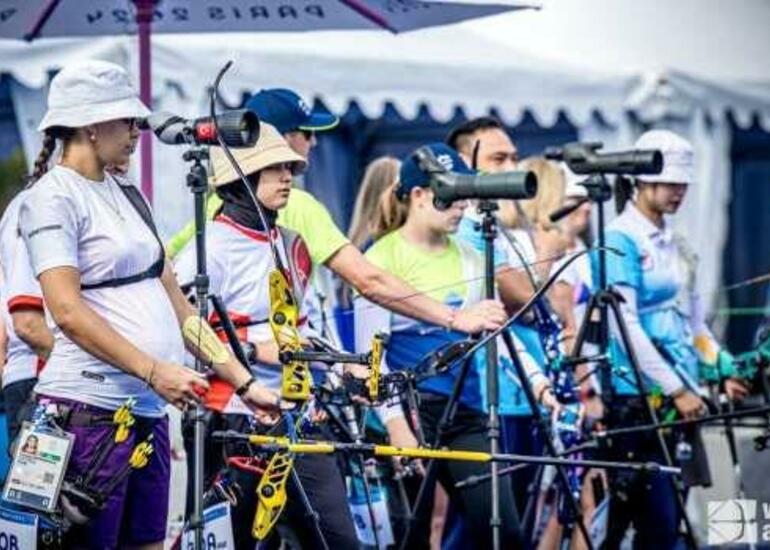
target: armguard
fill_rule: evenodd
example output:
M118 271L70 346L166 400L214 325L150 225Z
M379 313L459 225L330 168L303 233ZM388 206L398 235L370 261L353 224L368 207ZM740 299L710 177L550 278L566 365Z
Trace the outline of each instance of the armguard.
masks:
M223 344L209 324L198 316L192 315L185 319L182 328L182 333L186 342L199 352L202 359L214 364L221 364L225 363L229 360L230 354L225 345Z

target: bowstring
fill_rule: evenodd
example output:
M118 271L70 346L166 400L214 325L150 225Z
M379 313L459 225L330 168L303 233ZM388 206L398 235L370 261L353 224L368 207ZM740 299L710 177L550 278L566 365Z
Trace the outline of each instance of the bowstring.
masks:
M358 309L362 310L382 307L387 308L391 305L417 297L426 296L434 292L451 288L462 284L483 281L484 275L456 280L452 282L429 288L422 291L418 291L386 301L381 304L369 303ZM554 255L531 262L521 262L521 266L505 266L496 270L496 274L511 272L522 272L527 273L528 269L537 265L566 259L579 253L573 253ZM710 294L720 294L747 287L770 282L770 272L713 290ZM354 311L350 309L340 310L340 315L353 315ZM593 251L599 250L595 245L587 249ZM360 294L354 299L361 299Z
M368 303L358 309L360 310L382 308L388 308L388 306L421 296L426 296L434 292L449 289L464 284L482 281L485 275L480 275L473 277L465 278L420 291L416 291L407 295L385 301L380 304L372 303ZM581 255L581 252L554 255L531 262L522 262L520 266L507 266L496 269L496 275L511 272L527 272L527 268L541 264L568 259L573 256ZM354 311L350 309L340 311L340 315L353 315ZM598 250L598 247L591 247L587 250ZM362 299L362 295L357 295L355 299Z

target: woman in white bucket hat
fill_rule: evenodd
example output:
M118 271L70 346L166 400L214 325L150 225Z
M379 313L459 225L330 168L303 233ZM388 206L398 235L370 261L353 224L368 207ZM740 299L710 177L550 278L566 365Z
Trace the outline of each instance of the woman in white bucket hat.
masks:
M183 409L195 404L210 387L205 377L182 365L184 346L207 361L221 378L237 388L247 406L269 417L278 404L277 394L255 383L254 376L234 359L185 299L167 262L147 204L133 184L106 171L107 167L127 164L138 137L137 120L150 114L137 97L123 68L105 61L87 61L64 67L51 82L47 111L38 129L44 132L43 149L34 167L32 186L20 209L19 226L54 326L54 347L35 390L37 402L46 402L57 412L62 428L76 435L66 478L76 488L104 500L102 506L91 506L63 491L62 508L80 523L67 534L75 547L113 548L126 545L160 549L165 538L168 507L169 465L168 421L164 411L165 401ZM124 442L113 443L113 413L130 401L136 423ZM145 440L155 447L146 466L123 473L134 450ZM48 164L58 142L62 153L49 171ZM98 450L107 446L105 457L95 458Z
M706 325L695 283L697 259L681 235L675 233L666 218L677 213L690 185L696 184L693 147L680 136L668 130L650 130L635 142L635 149L659 149L663 156L663 170L658 174L642 174L632 181L620 179L618 196L621 213L607 227L606 246L622 251L624 255L607 254L607 280L622 296L621 308L631 341L646 382L646 390L662 396L663 402L672 405L683 418L696 418L706 412L701 383L710 379L709 371L721 371L729 399L740 399L747 394L747 386L735 377L731 357L717 342ZM682 511L677 506L673 483L657 475L648 478L612 473L612 488L606 545L611 548L619 546L630 523L636 528L634 547L672 548L676 546ZM623 379L622 371L613 369L614 400L608 413L610 426L647 423L647 415L635 384ZM661 461L663 457L654 434L614 441L615 452L626 459ZM711 483L707 464L699 459L701 446L693 432L674 434L688 441L694 452L692 460L682 462L685 484L691 486ZM630 369L627 356L617 344L616 333L613 329L611 348L615 366Z

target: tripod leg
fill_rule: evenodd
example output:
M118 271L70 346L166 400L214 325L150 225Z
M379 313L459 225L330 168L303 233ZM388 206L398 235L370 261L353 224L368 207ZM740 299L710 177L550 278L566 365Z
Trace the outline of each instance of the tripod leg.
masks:
M416 395L416 387L412 384L410 384L406 393L407 397L407 408L414 428L417 441L420 446L423 447L427 444L424 432L419 416L419 408Z
M372 497L371 488L366 474L364 456L360 454L357 457L357 468L361 477L370 520L372 527L375 545L378 549L381 548L376 514Z
M543 438L544 446L549 456L557 458L558 454L553 442L552 435L548 421L543 415L537 402L511 335L509 331L503 331L502 336L520 381L521 385L533 414L533 418ZM589 534L584 522L581 508L571 491L566 473L563 466L557 466L556 471L562 490L575 517L579 528L589 550L593 548Z
M532 522L533 526L532 535L535 531L537 522L537 504L539 497L539 489L544 471L544 465L538 465L535 475L528 489L528 495L526 505L521 520L522 529L526 535L528 530L527 528L530 524L530 518L533 518Z
M344 422L332 411L330 406L326 403L321 402L321 406L327 413L330 420L333 421L344 436L349 442L359 443L363 440L361 432L358 428L355 411L351 405L341 407L341 411L345 418L346 422ZM371 493L371 488L366 474L364 456L359 454L354 457L351 469L352 478L355 479L356 475L360 475L364 492L368 512L373 531L373 535L376 547L379 549L381 547L377 525L377 520Z
M617 298L612 292L608 292L605 299L617 323L622 343L630 361L641 400L644 404L649 421L654 424L659 424L657 415L648 398L648 393L635 352L632 346L627 327L621 313ZM684 523L688 545L693 549L697 548L694 531L689 518L686 513L686 506L684 498L684 491L679 480L674 476L669 476L670 482L672 484L678 505L678 509ZM661 430L655 430L656 436L665 461L668 466L673 466L674 464Z
M738 493L738 498L745 498L745 489L742 478L740 459L738 452L737 443L732 421L729 419L725 419L724 427L725 429L725 435L727 440L733 468L734 479ZM717 391L716 400L719 414L724 412L719 394ZM728 397L727 402L727 412L734 412L733 402Z

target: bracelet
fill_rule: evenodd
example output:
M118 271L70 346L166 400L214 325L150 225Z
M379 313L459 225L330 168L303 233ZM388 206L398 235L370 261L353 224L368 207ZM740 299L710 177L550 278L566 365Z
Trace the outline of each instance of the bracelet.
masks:
M252 384L256 383L256 378L252 375L248 380L235 390L235 394L239 397L242 397L249 389Z
M153 389L153 381L154 373L156 365L156 361L153 359L151 363L151 366L149 372L145 378L144 379L148 386Z

